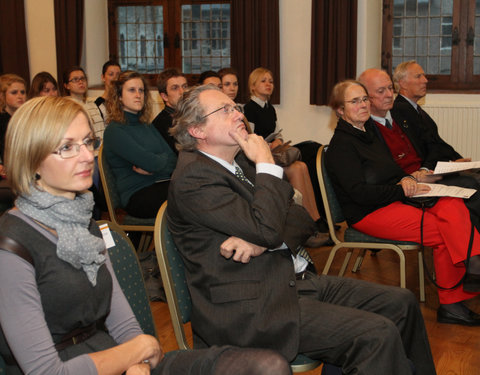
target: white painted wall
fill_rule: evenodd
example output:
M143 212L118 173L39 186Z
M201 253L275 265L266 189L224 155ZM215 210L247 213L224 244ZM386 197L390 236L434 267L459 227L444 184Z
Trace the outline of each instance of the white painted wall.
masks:
M86 73L89 80L89 86L102 84L101 78L102 66L109 59L108 42L108 9L106 0L85 0L85 39L84 37L85 49L84 54Z
M314 106L309 104L311 9L311 0L280 0L280 37L281 81L282 87L281 104L276 107L279 124L283 129L284 138L296 143L310 138L323 144L328 143L332 135L336 120L330 109L324 106ZM45 69L55 75L56 67L53 0L25 0L25 8L27 27L27 39L29 50L31 76ZM108 27L107 0L85 0L85 50L84 59L90 85L99 84L102 64L108 59ZM357 74L370 67L379 67L381 54L382 0L359 0L357 35ZM480 106L480 95L454 94L428 94L425 100L426 105L441 105L446 102L463 104L468 103ZM156 111L160 110L160 101L156 92L152 92ZM90 90L89 96L95 97L103 92Z
M50 73L56 78L57 73L55 33L54 10L54 0L25 0L24 4L25 10L27 42L29 57L29 66L31 77L32 78L38 73L42 71L46 71Z

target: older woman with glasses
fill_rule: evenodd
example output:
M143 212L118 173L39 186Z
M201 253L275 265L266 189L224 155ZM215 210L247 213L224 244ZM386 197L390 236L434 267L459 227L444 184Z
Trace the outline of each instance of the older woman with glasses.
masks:
M222 347L191 351L178 351L164 354L158 339L143 333L117 281L98 226L91 218L93 203L92 195L87 189L91 185L94 162L94 150L97 144L88 115L80 104L64 98L47 97L29 100L12 118L12 125L7 132L6 165L9 179L14 190L18 195L15 207L0 217L0 353L7 365L7 374L129 374L242 374L288 374L289 366L285 359L273 351Z
M349 225L358 230L372 236L401 241L421 242L422 209L404 203L405 199L431 190L428 186L417 182L414 176L407 174L395 163L387 146L376 134L375 126L370 119L370 105L367 91L363 85L356 81L349 80L338 83L333 90L330 105L339 118L337 126L326 155L326 165L342 209ZM423 220L423 243L433 248L433 253L437 284L447 289L438 289L440 305L437 316L438 322L470 325L480 325L480 316L469 310L462 302L475 296L480 292L480 246L480 235L472 226L469 213L462 199L447 197L442 197L432 208L426 208ZM463 284L457 284L465 274L465 264L471 229L473 234L471 266Z

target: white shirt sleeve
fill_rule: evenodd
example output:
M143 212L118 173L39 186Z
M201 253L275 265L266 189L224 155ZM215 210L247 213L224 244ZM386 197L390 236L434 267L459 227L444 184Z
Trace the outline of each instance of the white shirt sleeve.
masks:
M256 172L257 174L262 173L264 173L272 175L281 179L283 178L283 168L274 164L268 163L260 163L256 164Z

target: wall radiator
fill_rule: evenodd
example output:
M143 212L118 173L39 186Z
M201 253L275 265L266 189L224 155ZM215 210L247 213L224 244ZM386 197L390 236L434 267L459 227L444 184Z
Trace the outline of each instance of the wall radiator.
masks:
M445 105L441 106L437 105L425 105L421 107L437 122L440 135L446 142L453 146L458 153L465 157L471 157L473 161L480 161L480 106L472 106L459 105L461 106Z

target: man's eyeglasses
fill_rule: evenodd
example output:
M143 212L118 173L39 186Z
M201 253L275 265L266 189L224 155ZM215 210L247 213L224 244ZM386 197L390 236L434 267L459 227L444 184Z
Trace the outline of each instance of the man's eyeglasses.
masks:
M81 146L85 146L88 151L93 151L99 148L101 142L99 138L93 138L89 137L89 138L84 139L82 143L78 144L79 143L66 143L57 150L51 153L59 155L63 159L67 159L72 158L79 155Z
M243 111L243 107L240 105L235 105L227 104L223 106L201 117L203 119L219 111L223 110L224 113L228 115L229 114L235 112L233 111L237 111L241 113L245 113Z
M366 96L362 98L356 98L352 100L348 101L345 101L345 103L349 103L356 106L356 105L360 105L361 103L365 103L369 102L369 97Z
M71 82L76 84L77 83L82 82L86 82L86 77L75 77L71 79L67 82Z

